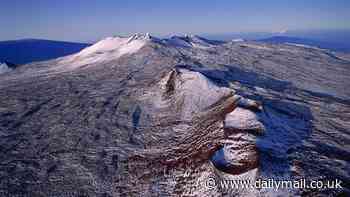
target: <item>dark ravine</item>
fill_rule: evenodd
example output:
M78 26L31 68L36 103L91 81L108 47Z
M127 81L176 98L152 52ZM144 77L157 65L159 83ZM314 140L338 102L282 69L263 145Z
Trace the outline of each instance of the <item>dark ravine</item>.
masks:
M350 102L349 97L350 66L349 61L329 55L322 50L286 45L278 45L255 42L212 42L193 36L172 38L164 40L140 33L129 38L115 37L108 38L76 54L50 61L24 65L0 77L0 194L26 196L53 196L59 194L65 196L179 196L183 195L206 196L269 196L273 195L292 196L296 195L309 196L319 195L328 196L346 195L350 193L349 159ZM204 182L212 177L218 181L226 179L283 179L292 180L305 177L309 180L341 179L344 189L332 190L283 189L276 191L272 189L223 189L219 187L207 188Z

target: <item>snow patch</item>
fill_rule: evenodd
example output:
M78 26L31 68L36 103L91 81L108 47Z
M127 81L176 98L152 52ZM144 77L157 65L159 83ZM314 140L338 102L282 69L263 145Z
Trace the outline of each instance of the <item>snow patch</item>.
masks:
M238 106L235 110L225 116L225 128L230 128L242 130L256 130L261 131L265 130L264 125L259 121L259 117L255 113L250 110L239 107Z
M271 48L266 46L254 44L241 44L240 46L252 48L262 50L274 50Z
M186 119L193 116L192 114L202 110L212 105L225 95L233 94L231 89L219 87L214 84L207 78L205 76L198 72L189 71L185 69L181 69L181 79L182 83L177 83L176 90L182 95L177 98L183 98L183 117Z
M160 108L164 106L168 105L170 100L164 98L164 93L172 96L168 98L170 99L171 99L171 103L175 103L173 107L175 111L181 112L181 120L190 120L200 112L205 111L220 100L225 97L234 95L234 91L228 88L224 87L220 87L215 84L209 79L205 76L199 72L189 70L185 68L177 68L172 71L159 82L159 84L161 91L158 96L155 92L157 91L153 91L146 97L151 98L152 102L156 106ZM169 91L168 83L172 86Z
M238 39L233 39L232 42L244 42L245 40L241 38L236 38Z
M10 67L5 63L0 63L0 74L6 73L11 71L14 70L14 69Z

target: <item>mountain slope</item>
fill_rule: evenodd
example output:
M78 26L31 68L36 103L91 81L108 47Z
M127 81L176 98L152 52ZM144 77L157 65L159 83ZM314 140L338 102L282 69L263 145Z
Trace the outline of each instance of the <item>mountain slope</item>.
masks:
M8 61L17 64L24 64L37 61L42 61L56 58L72 54L78 52L90 44L67 42L46 40L32 39L23 39L25 40L4 41L0 41L0 62Z
M196 46L175 45L148 35L137 34L128 38L117 37L106 39L76 54L49 61L24 65L0 78L0 154L1 192L12 195L51 196L63 193L85 196L169 196L173 195L216 196L270 196L274 195L289 196L301 195L306 196L325 195L334 196L349 193L349 167L350 117L349 62L331 55L323 50L293 46L241 41L207 45L198 41ZM342 180L344 189L309 189L287 188L276 190L272 188L220 188L220 184L207 185L207 180L244 180L271 179L296 180L304 177L310 180Z

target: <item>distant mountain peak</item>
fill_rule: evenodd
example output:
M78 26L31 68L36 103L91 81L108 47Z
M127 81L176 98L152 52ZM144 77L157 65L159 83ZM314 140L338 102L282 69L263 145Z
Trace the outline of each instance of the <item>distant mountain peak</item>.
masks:
M142 40L149 41L154 40L158 40L160 39L154 36L149 33L135 33L133 34L132 34L128 36L122 36L118 35L104 38L105 39L103 39L99 41L106 40L123 39L127 39L129 43L130 42L136 40Z
M128 54L134 54L146 45L152 42L155 42L161 39L152 36L148 33L144 34L145 33L137 33L130 36L125 37L119 36L108 37L99 41L93 45L84 49L78 53L62 59L61 62L65 65L70 65L69 67L74 69L75 68L86 65L93 64L103 61L107 61L115 59Z
M173 35L168 39L162 40L167 44L183 47L195 47L199 48L215 46L215 45L223 43L223 42L213 40L209 40L200 36L196 35L189 35L185 34L184 36Z
M155 38L153 37L149 34L136 33L128 37L114 36L116 37L108 37L83 50L79 53L77 55L83 56L90 55L96 53L102 53L110 51L114 51L119 50L122 54L130 52L135 51L140 48L147 42L148 42Z
M133 39L136 39L147 40L151 39L153 36L152 37L150 33L136 33L130 37Z

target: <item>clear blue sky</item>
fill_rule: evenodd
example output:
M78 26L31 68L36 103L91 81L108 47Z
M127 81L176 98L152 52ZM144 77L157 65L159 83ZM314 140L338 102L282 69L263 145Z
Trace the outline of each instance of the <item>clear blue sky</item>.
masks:
M176 33L191 33L195 34L206 33L251 32L270 32L288 29L292 30L301 29L350 29L350 0L344 0L175 0L75 0L1 0L0 7L0 40L27 38L42 38L58 40L83 41L92 41L107 36L118 34L122 35L137 32L150 32L157 35L164 35Z

